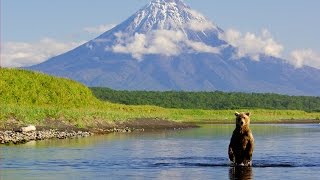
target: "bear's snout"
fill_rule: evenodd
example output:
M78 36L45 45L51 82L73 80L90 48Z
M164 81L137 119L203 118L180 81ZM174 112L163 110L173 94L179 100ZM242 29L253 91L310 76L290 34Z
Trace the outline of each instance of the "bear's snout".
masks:
M238 122L237 124L241 127L245 126L246 122L245 119L241 118L241 120L239 117Z
M243 120L241 120L240 124L242 127L245 123Z

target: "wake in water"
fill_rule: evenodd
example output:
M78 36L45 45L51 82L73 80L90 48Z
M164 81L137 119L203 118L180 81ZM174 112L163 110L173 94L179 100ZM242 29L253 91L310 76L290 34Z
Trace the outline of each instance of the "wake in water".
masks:
M149 166L153 167L192 167L234 167L229 163L192 163L185 162L181 163L156 163ZM252 167L257 168L277 167L319 167L314 165L297 166L293 164L284 164L286 163L280 164L275 164L277 163L271 164L253 164ZM235 166L236 169L237 168L247 168L247 166Z
M161 168L165 167L172 168L181 168L186 167L184 168L193 167L229 167L233 168L232 163L229 162L228 159L224 158L211 158L205 157L201 158L192 157L176 158L172 157L174 158L155 158L146 160L144 164L149 166L150 167L157 168L157 167ZM279 167L284 167L288 168L293 167L320 167L319 163L316 164L312 163L306 163L284 162L276 162L261 160L255 160L252 164L253 169L254 168L258 168ZM238 166L234 168L238 168L248 168L246 167Z

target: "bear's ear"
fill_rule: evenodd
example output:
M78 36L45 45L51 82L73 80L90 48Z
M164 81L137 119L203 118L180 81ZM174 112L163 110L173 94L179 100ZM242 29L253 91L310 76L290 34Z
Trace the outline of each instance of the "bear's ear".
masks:
M235 116L239 117L238 116L241 114L239 112L235 112Z
M249 115L252 113L249 112L245 113L247 116L251 116Z

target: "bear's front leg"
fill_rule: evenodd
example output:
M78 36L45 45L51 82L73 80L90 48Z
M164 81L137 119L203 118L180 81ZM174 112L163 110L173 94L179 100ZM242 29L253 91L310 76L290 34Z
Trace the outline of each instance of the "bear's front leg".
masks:
M245 152L245 160L244 164L247 166L252 166L252 156L254 148L254 139L252 133L249 133L248 141Z
M234 154L230 143L228 150L229 160L233 162L234 162Z

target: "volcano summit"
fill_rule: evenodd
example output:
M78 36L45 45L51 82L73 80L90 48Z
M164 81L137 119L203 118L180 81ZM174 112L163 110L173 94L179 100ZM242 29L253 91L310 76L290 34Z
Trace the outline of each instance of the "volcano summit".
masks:
M227 42L224 37L224 31L200 13L192 9L181 0L154 0L126 20L112 29L102 34L96 38L70 51L50 59L40 64L27 68L55 75L70 78L81 82L89 86L96 86L109 87L115 89L138 90L162 90L211 91L217 90L226 91L261 92L270 92L295 95L320 95L320 69L305 66L301 68L297 68L284 60L270 55L260 54L256 57L248 56L236 56L238 48Z

